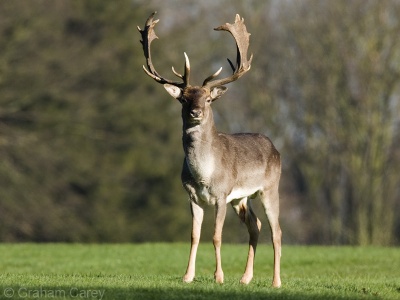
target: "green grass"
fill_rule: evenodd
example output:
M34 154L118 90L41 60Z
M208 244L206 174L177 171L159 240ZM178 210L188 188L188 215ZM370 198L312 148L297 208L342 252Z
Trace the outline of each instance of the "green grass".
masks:
M239 280L244 269L247 249L247 245L223 245L222 253L225 282L222 286L213 282L214 265L213 248L211 244L200 244L198 255L196 280L190 284L184 284L181 279L186 267L189 249L189 244L135 244L99 245L63 244L0 244L0 299L66 299L230 299L400 299L400 250L396 248L362 247L322 247L284 246L282 260L282 288L276 289L270 287L272 276L272 248L266 244L258 247L254 278L248 286L239 285Z

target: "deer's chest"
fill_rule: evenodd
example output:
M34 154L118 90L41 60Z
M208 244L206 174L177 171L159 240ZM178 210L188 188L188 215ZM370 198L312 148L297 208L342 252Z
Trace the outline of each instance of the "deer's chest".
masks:
M208 186L204 185L199 185L201 186L197 186L196 191L196 195L199 202L200 199L200 201L209 205L215 205L215 197L212 197Z
M213 193L210 188L213 176L215 169L215 164L214 160L212 156L205 156L200 159L198 157L195 159L190 159L190 155L186 157L186 162L191 175L192 180L193 180L192 184L191 193L194 194L197 201L209 204L215 204Z
M206 157L208 156L205 156L200 159L188 159L188 166L191 173L196 182L200 183L201 182L207 184L209 183L214 172L215 168L214 160L213 160L212 156Z
M215 161L214 157L212 153L207 145L201 145L199 142L197 146L189 147L186 150L186 161L190 172L194 180L199 183L203 183L207 185L209 184L215 170Z

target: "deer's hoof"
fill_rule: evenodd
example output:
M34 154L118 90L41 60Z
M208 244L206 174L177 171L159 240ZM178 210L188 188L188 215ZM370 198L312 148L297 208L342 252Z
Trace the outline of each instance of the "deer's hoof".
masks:
M245 284L246 285L250 283L252 279L253 276L252 275L248 275L244 274L240 281L241 284Z
M272 287L276 288L280 288L281 287L281 283L280 279L276 280L275 278L272 283Z
M223 284L224 280L224 275L221 271L220 273L215 273L214 278L215 276L215 282L219 284Z
M193 282L194 278L194 276L185 274L183 278L183 282L188 283L189 283Z

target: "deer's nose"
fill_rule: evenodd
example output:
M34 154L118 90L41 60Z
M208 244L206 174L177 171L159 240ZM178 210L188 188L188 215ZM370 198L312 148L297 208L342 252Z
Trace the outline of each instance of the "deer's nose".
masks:
M198 118L201 117L202 113L203 112L199 109L192 109L190 112L190 116L194 118Z

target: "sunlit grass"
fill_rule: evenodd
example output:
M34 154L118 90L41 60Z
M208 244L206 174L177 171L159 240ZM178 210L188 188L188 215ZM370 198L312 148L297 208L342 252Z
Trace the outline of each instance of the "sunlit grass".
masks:
M214 263L213 248L211 244L201 244L198 253L196 280L191 284L184 284L181 279L186 267L189 249L189 244L173 243L175 244L133 244L103 245L57 244L0 244L1 261L0 266L0 299L44 298L99 299L400 299L400 250L396 248L361 247L320 247L284 246L282 260L282 289L270 288L272 277L272 248L267 245L259 246L257 253L254 280L247 286L240 285L239 280L245 265L247 245L223 245L222 253L225 282L222 286L213 282Z

